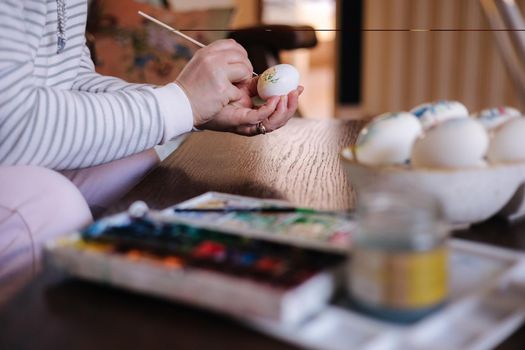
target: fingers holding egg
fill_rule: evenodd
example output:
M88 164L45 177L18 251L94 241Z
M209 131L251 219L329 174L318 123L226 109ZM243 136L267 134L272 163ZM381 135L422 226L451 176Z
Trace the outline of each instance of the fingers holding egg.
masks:
M264 124L267 130L270 131L276 130L280 128L285 125L293 116L296 112L298 107L299 90L295 90L286 95L280 97L279 103L274 114L272 114Z
M286 96L279 96L279 102L274 113L263 123L268 133L269 132L273 131L279 128L283 125L288 121L287 111L288 97Z

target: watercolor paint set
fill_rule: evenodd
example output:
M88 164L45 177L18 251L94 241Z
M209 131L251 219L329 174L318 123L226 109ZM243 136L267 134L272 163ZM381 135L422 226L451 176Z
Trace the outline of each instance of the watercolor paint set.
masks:
M213 192L209 192L162 211L163 220L181 222L200 227L223 231L243 236L290 244L301 247L337 253L346 253L349 249L351 234L355 227L355 222L350 213L314 211L310 209L290 207L289 203L283 201L262 199ZM293 208L291 212L287 212L286 208Z
M345 260L344 255L299 247L291 245L246 237L182 223L168 222L153 214L138 218L122 214L98 221L83 232L49 243L45 251L45 260L47 264L65 271L75 276L128 289L181 301L234 316L267 318L286 323L296 323L325 307L336 288L336 275Z

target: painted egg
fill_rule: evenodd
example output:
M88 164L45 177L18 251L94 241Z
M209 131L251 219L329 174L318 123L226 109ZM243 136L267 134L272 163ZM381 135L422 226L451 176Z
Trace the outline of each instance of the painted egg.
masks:
M285 95L298 88L300 76L298 70L290 64L280 64L267 69L259 78L257 88L259 96L260 97L265 100L273 96L280 96Z
M424 130L426 130L446 120L457 118L465 118L469 117L469 111L461 102L443 100L435 102L422 104L416 107L411 110L411 113L415 115L420 121Z
M422 132L422 128L417 118L411 114L404 111L399 113L390 113L381 115L373 119L360 133L357 140L355 151L357 160L363 164L373 165L402 164L408 162L414 141Z
M490 162L510 162L525 161L525 118L515 118L505 123L497 129L495 131L491 140L487 157Z
M486 109L474 116L487 130L492 130L500 126L506 122L510 120L521 116L522 115L520 111L514 108L510 107L500 107L496 108Z
M411 159L413 166L417 167L440 168L459 168L480 166L486 163L483 160L488 148L489 142L488 134L484 127L476 120L469 118L457 118L442 122L434 127L427 131L425 136L417 140L414 145Z

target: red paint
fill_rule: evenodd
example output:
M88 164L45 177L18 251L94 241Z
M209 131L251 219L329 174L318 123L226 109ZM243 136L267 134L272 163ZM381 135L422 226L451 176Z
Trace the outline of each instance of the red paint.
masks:
M192 255L197 258L206 259L220 259L224 257L226 252L225 247L221 244L215 242L209 241L204 241L194 249Z

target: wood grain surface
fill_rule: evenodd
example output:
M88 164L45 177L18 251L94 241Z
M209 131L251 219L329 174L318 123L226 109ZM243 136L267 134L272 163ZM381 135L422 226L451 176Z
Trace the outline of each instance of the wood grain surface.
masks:
M208 191L214 191L266 198L283 199L300 206L331 210L346 209L353 208L354 196L341 164L339 154L342 148L354 141L362 123L351 122L292 119L288 125L270 134L248 138L230 134L211 132L193 133L178 150L168 158L141 183L115 206L110 212L122 211L135 200L142 200L155 209L164 208Z

